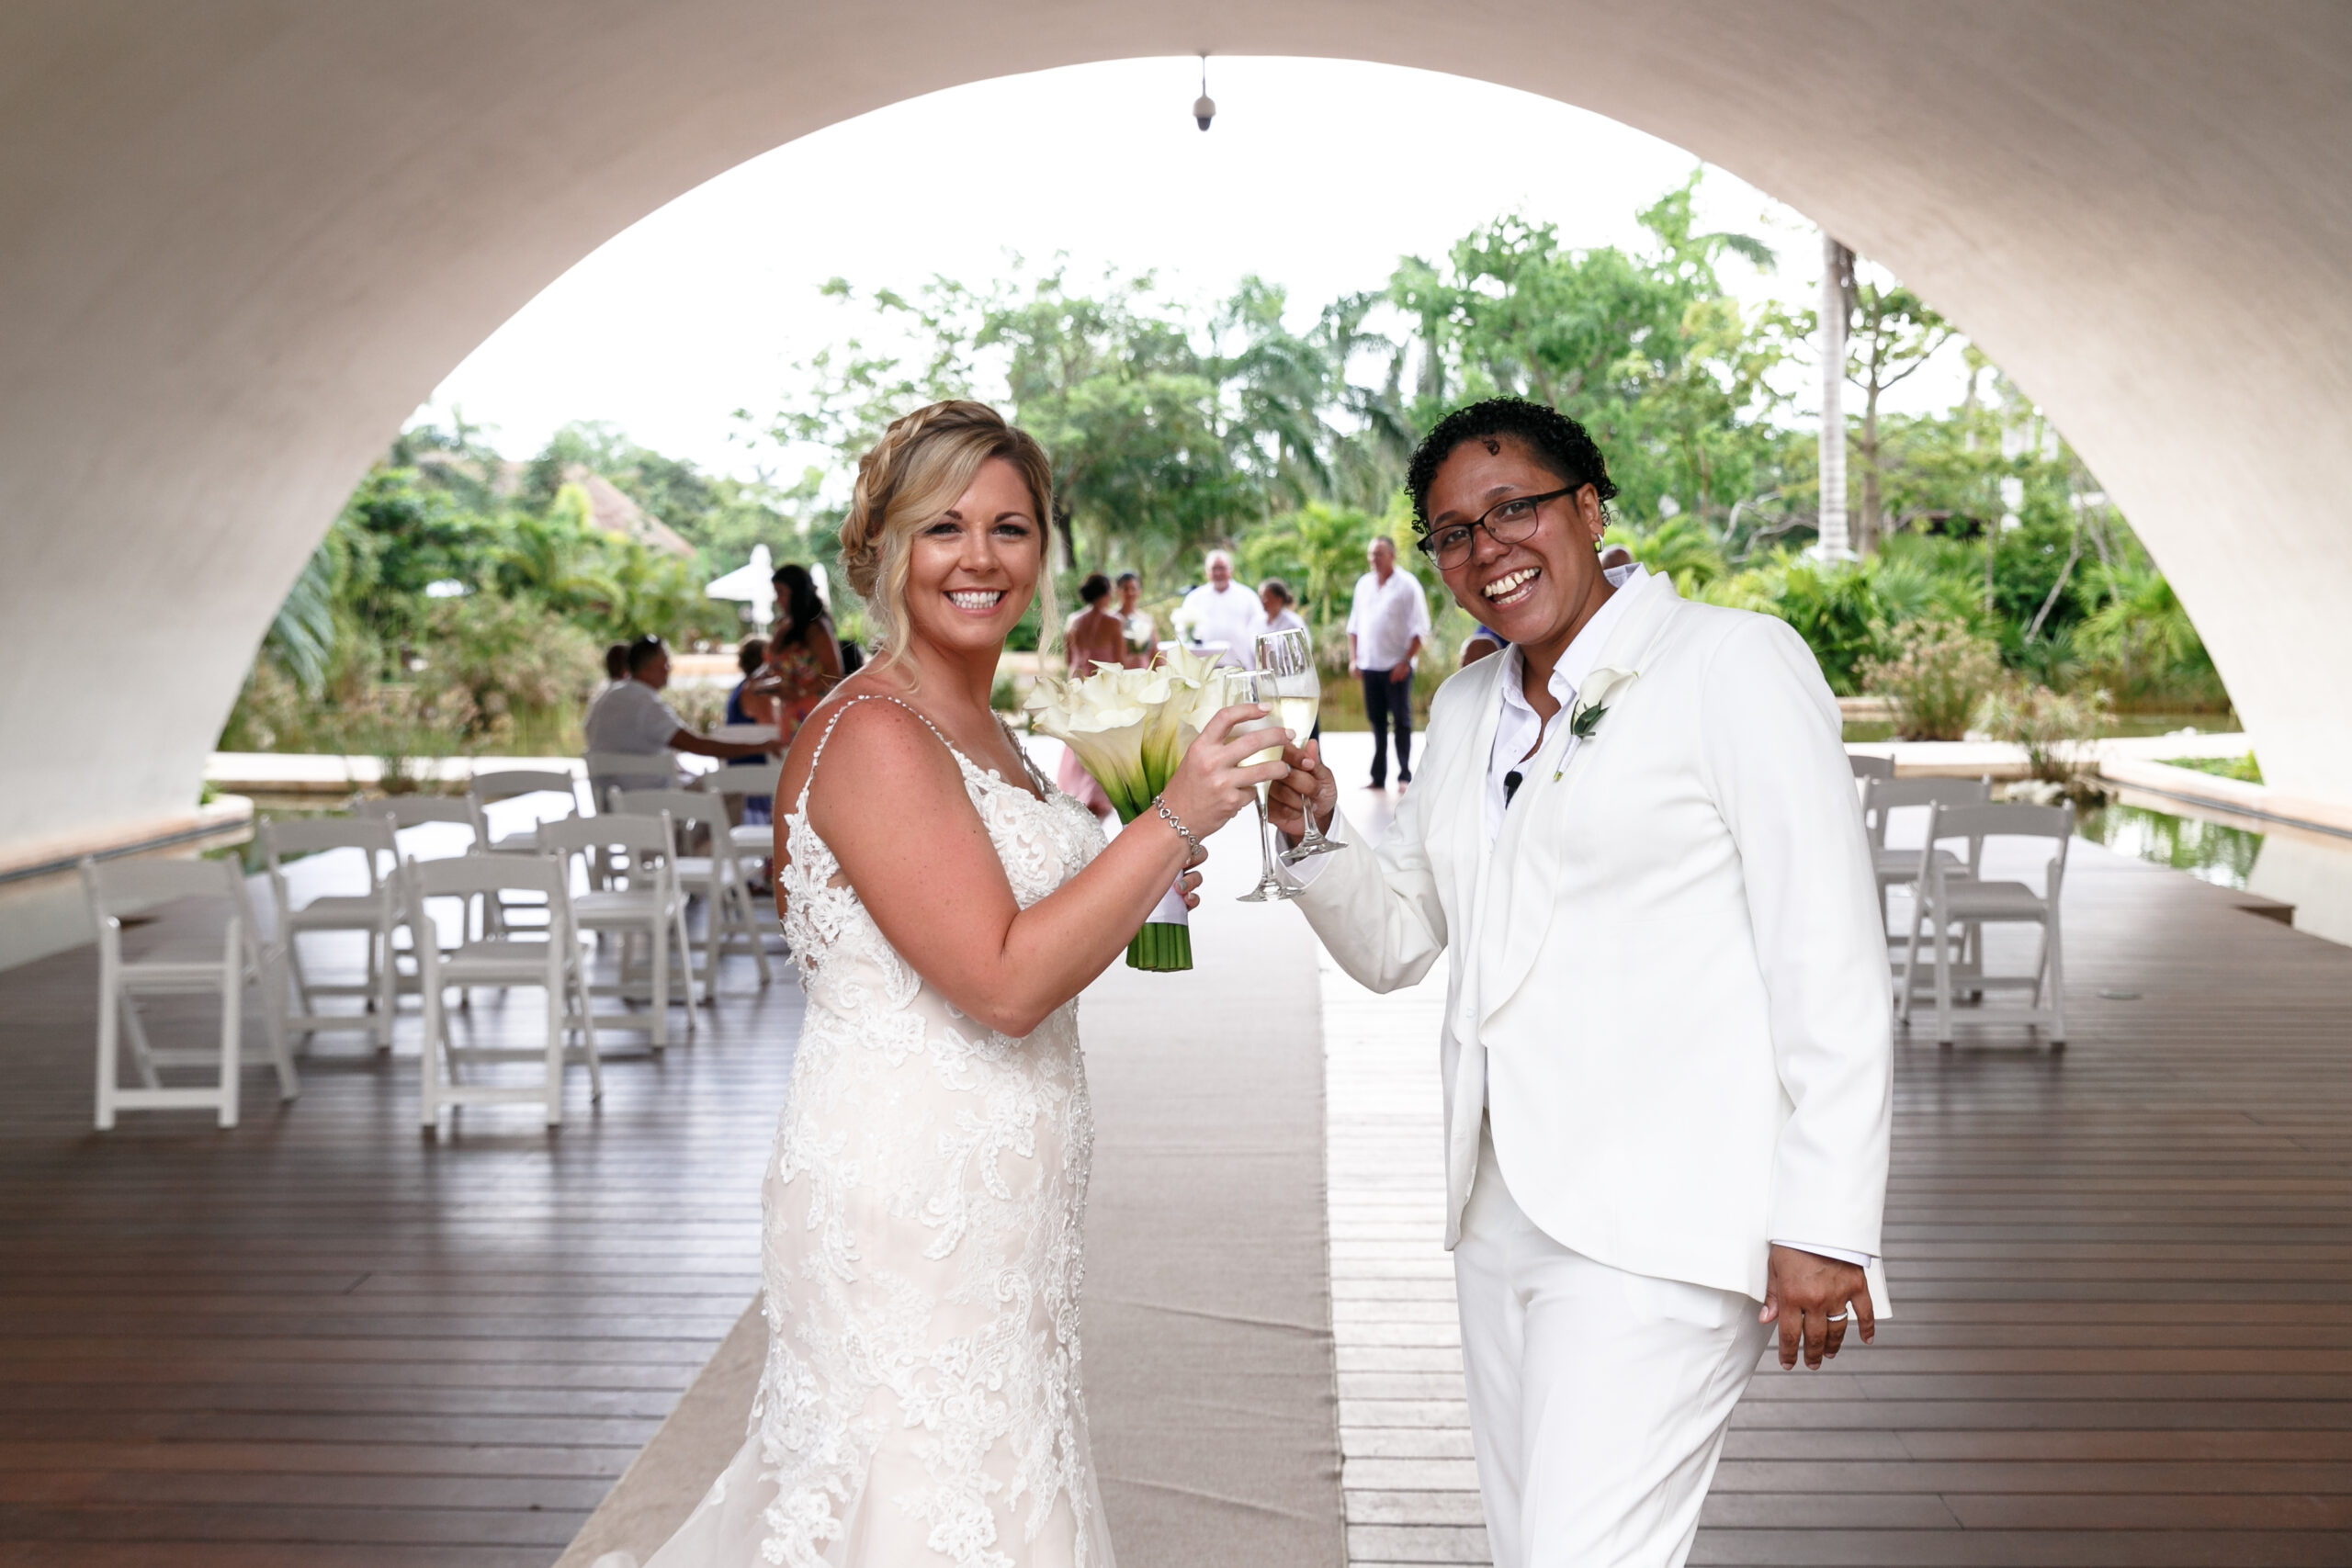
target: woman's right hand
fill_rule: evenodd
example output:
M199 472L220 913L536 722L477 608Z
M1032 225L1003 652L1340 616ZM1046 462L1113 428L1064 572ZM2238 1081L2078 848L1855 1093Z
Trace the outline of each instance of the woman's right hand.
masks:
M1196 838L1205 839L1255 802L1255 786L1286 777L1290 768L1277 760L1243 767L1242 760L1283 743L1286 738L1279 728L1233 733L1235 724L1266 716L1270 710L1259 705L1244 704L1223 708L1212 716L1180 763L1161 795L1168 807Z

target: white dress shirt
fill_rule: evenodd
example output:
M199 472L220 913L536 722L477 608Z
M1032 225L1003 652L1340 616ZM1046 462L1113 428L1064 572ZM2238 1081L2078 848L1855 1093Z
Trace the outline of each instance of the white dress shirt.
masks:
M1246 668L1254 665L1254 637L1266 626L1263 607L1255 592L1236 581L1221 591L1213 584L1202 584L1188 592L1174 618L1193 645L1222 644L1230 661Z
M1565 716L1572 713L1577 690L1589 675L1631 595L1621 590L1647 573L1638 564L1622 575L1610 574L1618 589L1578 631L1556 664L1547 683L1547 692L1559 705L1553 723L1541 718L1524 694L1524 656L1518 646L1507 646L1499 657L1508 661L1499 679L1500 712L1489 761L1485 818L1489 845L1500 835L1508 803L1506 776L1516 769L1526 779L1538 771L1556 772L1564 766L1576 742Z
M585 749L590 751L651 756L667 751L672 736L685 726L654 688L631 678L616 683L594 702L583 723Z
M1355 662L1363 670L1387 671L1407 659L1416 637L1427 642L1431 626L1425 595L1418 579L1400 566L1393 569L1385 585L1373 570L1363 574L1354 589L1347 630L1356 639Z

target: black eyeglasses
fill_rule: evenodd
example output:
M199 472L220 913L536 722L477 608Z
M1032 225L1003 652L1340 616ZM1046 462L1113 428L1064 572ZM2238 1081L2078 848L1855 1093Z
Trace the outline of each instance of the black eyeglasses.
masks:
M1509 498L1496 504L1472 523L1447 525L1433 530L1418 541L1418 547L1431 558L1441 570L1451 570L1468 561L1474 547L1476 532L1483 528L1498 545L1521 543L1534 532L1543 503L1577 493L1586 486L1578 484L1539 494Z

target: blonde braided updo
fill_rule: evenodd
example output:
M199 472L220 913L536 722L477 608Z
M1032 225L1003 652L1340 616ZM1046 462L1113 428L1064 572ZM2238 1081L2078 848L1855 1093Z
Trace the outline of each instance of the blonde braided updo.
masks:
M952 399L921 408L892 422L876 446L860 458L851 505L840 533L840 559L850 587L865 603L882 640L876 663L891 663L904 655L910 631L906 599L910 544L916 532L956 506L987 460L1002 457L1019 471L1031 494L1042 552L1038 583L1045 628L1056 627L1051 572L1043 558L1053 514L1050 460L1036 440L982 402Z

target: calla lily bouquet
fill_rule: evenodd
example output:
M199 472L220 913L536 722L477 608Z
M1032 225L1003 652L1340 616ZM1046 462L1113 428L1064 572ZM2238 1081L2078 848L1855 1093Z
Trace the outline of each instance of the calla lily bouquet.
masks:
M1140 670L1097 662L1094 672L1080 678L1042 677L1025 705L1035 729L1065 743L1104 792L1124 824L1149 811L1208 718L1228 704L1226 681L1214 660L1181 648L1169 649L1159 664ZM1153 972L1192 968L1187 913L1180 886L1164 897L1128 946L1128 965Z

